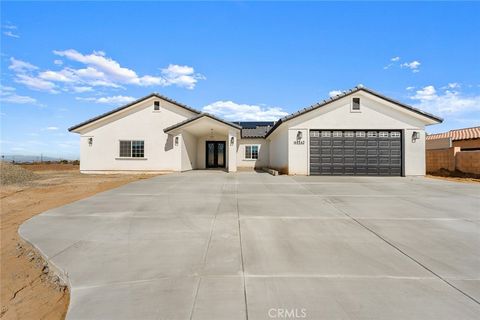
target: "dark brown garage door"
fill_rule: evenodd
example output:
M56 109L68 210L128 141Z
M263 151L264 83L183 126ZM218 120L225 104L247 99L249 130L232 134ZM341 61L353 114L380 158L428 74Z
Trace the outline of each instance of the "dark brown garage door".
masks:
M345 130L341 131L337 130L310 130L310 175L359 175L364 176L368 175L379 176L400 176L402 173L402 158L401 131L395 130Z

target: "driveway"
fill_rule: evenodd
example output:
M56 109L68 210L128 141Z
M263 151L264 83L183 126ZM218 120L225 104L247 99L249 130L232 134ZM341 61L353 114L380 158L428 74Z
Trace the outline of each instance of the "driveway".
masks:
M19 231L22 237L37 247L69 280L71 287L71 298L68 319L392 319L477 319L480 312L480 186L422 178L324 177L275 177L261 173L245 173L229 174L217 171L194 171L186 173L166 175L132 183L39 215L23 224Z

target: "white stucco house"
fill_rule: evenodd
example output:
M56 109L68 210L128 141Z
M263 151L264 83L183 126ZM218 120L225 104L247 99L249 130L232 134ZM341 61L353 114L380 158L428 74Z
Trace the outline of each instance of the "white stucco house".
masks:
M68 130L80 134L80 171L85 173L147 171L182 171L211 168L223 168L229 172L234 172L242 168L253 168L270 167L283 173L295 175L367 175L408 176L425 174L425 126L443 122L440 118L384 96L372 90L360 86L339 95L298 111L274 122L229 122L199 111L161 95L154 93L121 107L74 126Z

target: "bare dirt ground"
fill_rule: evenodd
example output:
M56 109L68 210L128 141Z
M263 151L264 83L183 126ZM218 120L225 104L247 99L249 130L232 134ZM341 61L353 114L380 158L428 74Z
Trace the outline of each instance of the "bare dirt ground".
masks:
M34 172L34 179L20 184L0 185L1 212L0 216L1 220L1 270L0 274L1 290L0 294L1 306L0 319L65 319L69 301L69 292L44 265L44 261L32 247L21 240L17 231L20 224L35 215L52 208L57 207L136 180L148 178L154 175L84 175L80 173L77 165L67 164L36 164L21 166Z
M450 181L468 183L480 183L480 179L478 178L460 177L456 177L442 176L427 174L426 177L434 179L446 180Z

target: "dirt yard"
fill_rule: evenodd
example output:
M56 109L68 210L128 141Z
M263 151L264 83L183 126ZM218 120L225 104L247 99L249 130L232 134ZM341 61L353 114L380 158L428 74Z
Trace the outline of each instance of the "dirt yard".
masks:
M33 165L22 165L22 167L34 172L33 178L29 177L29 181L0 186L1 208L1 273L1 290L0 294L1 304L0 319L61 319L65 318L69 300L69 294L67 288L61 284L52 272L45 265L43 260L31 246L23 242L19 237L17 231L20 224L35 215L52 208L57 207L136 180L148 178L153 175L86 175L80 174L78 166L70 164L37 164Z

